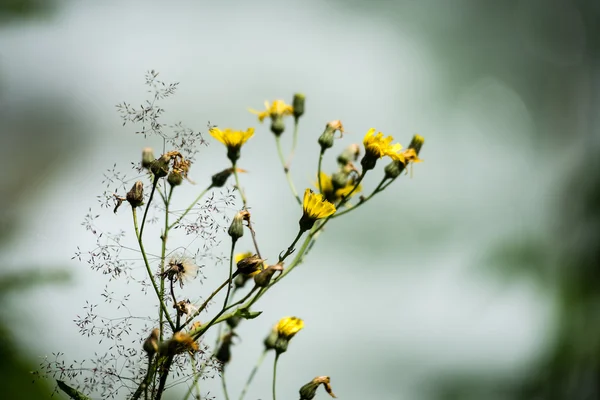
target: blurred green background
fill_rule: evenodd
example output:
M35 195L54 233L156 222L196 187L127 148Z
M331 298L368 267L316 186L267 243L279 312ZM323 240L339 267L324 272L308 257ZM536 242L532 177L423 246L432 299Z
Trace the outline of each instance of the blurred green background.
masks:
M147 143L128 126L123 128L113 105L123 101L139 104L145 99L144 72L154 68L166 82L180 81L180 91L164 104L168 118L204 131L207 122L236 127L257 126L257 134L243 150L244 182L262 245L273 259L295 234L297 213L279 168L271 135L246 109L260 108L264 99L287 98L299 90L307 95L307 113L300 126L300 148L292 171L298 187L309 187L314 180L318 151L316 140L328 120L341 119L348 132L343 145L359 141L371 125L407 145L414 132L426 137L421 163L370 204L331 225L303 267L256 307L265 312L259 320L243 325L228 374L231 390L237 394L260 351L260 342L274 321L287 314L305 318L306 326L279 364L279 391L293 399L299 387L317 375L331 375L334 392L342 399L600 399L600 245L599 101L600 97L600 3L592 0L465 0L383 1L125 2L4 0L0 2L0 152L5 171L0 177L1 298L4 306L0 316L0 382L4 399L48 398L52 385L30 384L41 357L60 350L77 361L107 347L93 338L82 337L73 322L87 300L97 302L106 283L117 293L133 292L136 287L109 280L71 258L77 247L94 247L80 223L90 206L97 210L96 196L102 193L102 173L116 162L126 172ZM186 198L191 200L212 174L228 165L219 144L203 149L190 175L200 184L186 187ZM101 221L106 230L131 230L128 217L103 210ZM269 397L270 367L263 368L247 398ZM204 291L222 280L222 271L207 267ZM143 297L129 305L132 311L148 309ZM218 381L202 388L221 398ZM178 239L189 249L200 244L182 235Z

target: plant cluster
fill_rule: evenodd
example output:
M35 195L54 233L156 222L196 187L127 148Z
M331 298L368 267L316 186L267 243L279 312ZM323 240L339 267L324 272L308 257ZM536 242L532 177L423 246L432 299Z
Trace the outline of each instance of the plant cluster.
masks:
M78 250L75 257L116 281L122 280L139 286L142 293L152 297L157 309L154 315L134 316L128 310L131 293L120 297L106 287L102 295L106 302L127 313L122 318L104 317L98 311L98 305L86 303L84 315L78 317L76 323L83 335L100 337L111 344L107 353L92 360L67 364L59 352L43 362L41 371L57 379L59 389L77 400L98 393L104 398L119 397L160 400L168 389L183 383L188 384L184 398L207 398L200 391L200 380L217 375L222 379L225 398L230 399L226 384L226 368L232 357L232 344L238 335L236 329L243 321L257 318L261 314L255 307L260 299L304 262L308 253L328 224L364 205L394 182L412 164L418 162L423 138L416 134L406 149L381 132L371 129L365 134L362 145L350 144L336 156L338 167L331 175L322 170L323 158L345 134L344 128L340 120L329 121L317 141L320 148L314 186L298 193L290 172L298 137L299 124L305 113L305 96L296 93L290 106L281 99L266 103L263 111L249 110L258 116L259 122L269 121L284 175L298 207L297 235L273 258L269 258L259 250L260 233L255 230L250 205L242 186L240 162L244 144L255 135L255 128L222 128L209 123L208 133L225 146L229 166L211 175L210 182L184 210L174 210L173 201L181 185L194 184L190 177L194 175L197 153L206 142L201 134L179 124L169 126L161 122L164 111L157 103L177 92L177 84L167 84L157 79L158 74L151 70L145 83L151 88L152 98L138 108L125 103L118 105L124 124L135 123L143 127L136 133L162 138L163 150L157 157L151 148L143 149L140 162L132 165L137 176L133 181L118 171L115 164L105 176L106 191L99 199L101 206L114 212L131 214L131 227L116 233L103 232L97 225L97 217L90 211L83 222L84 228L95 236L97 247L89 251ZM283 317L264 339L264 352L251 373L238 399L243 399L262 361L270 352L274 353L272 397L276 398L277 359L288 349L290 341L305 325L299 317ZM198 301L191 301L185 290L194 284L208 263L213 265L226 264L222 283ZM317 376L299 389L300 400L313 400L320 385L334 398L329 376ZM149 249L146 227L153 223L161 227L160 248ZM289 119L293 120L293 134L289 156L285 159L281 140ZM170 241L170 233L181 228L193 239L192 244L178 247ZM210 249L227 235L230 243L229 254L223 258L210 255ZM366 178L378 174L380 181L369 195L360 195ZM245 234L250 234L253 245L252 251L239 251L236 246ZM217 344L206 343L207 331L218 329ZM382 172L371 172L382 158L390 159ZM238 197L242 205L232 216L227 210L235 206ZM125 244L126 238L134 238L133 247ZM139 256L127 258L133 252ZM226 186L232 178L233 186Z

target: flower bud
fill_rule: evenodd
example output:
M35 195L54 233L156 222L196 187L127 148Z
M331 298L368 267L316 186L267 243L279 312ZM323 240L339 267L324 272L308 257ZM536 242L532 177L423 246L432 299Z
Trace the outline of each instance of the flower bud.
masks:
M393 161L386 165L384 169L386 179L393 179L397 177L403 172L405 168L405 164L401 162L397 161Z
M285 124L283 120L283 117L279 115L275 115L277 116L272 116L271 131L277 136L279 136L284 132L285 128Z
M334 193L337 189L342 188L346 186L348 182L347 174L343 172L337 172L333 174L332 175L331 177L333 189Z
M268 350L275 349L275 345L278 339L277 324L275 324L272 329L270 333L265 339L263 343L264 343L266 350Z
M244 228L243 222L249 212L245 210L237 213L234 217L228 230L228 235L232 238L233 242L235 242L242 237L244 232L243 228Z
M235 329L239 324L241 322L242 318L238 316L232 316L226 320L227 325L232 329Z
M234 332L230 332L223 337L221 344L214 355L216 359L220 361L221 363L226 364L231 360L231 350L232 338L236 335Z
M270 266L269 266L254 276L254 280L255 284L259 287L264 287L268 286L270 282L273 275L278 271L283 271L283 265L280 263Z
M414 149L417 155L419 155L421 149L423 144L424 144L424 139L422 136L418 135L414 135L408 147Z
M169 169L169 165L170 157L166 154L154 161L150 167L150 171L158 178L164 177L168 175Z
M320 376L315 378L310 382L301 387L300 392L299 390L300 396L300 400L312 400L315 396L317 388L322 384L327 392L332 398L337 398L332 391L330 384L330 378L327 376Z
M142 167L147 169L151 167L151 166L155 160L155 157L152 148L148 147L147 147L143 149L142 154L142 159L141 163Z
M131 190L126 194L126 199L133 208L138 207L142 205L144 197L143 194L143 184L140 180L134 183L134 184Z
M174 169L168 174L167 181L172 187L181 185L183 178L182 174L181 174L178 170Z
M298 93L294 94L292 105L293 107L293 114L296 121L304 114L305 110L305 96L302 94Z
M247 257L241 260L237 263L237 268L240 273L245 274L250 274L261 269L262 265L265 260L260 258L257 254Z
M360 153L360 149L359 145L354 143L346 147L343 151L338 157L337 160L340 165L343 166L347 165L349 162L353 162L357 160Z
M158 353L159 329L154 328L148 338L144 341L143 348L149 356L153 356L157 351Z
M343 127L341 121L335 120L327 123L326 127L324 131L320 137L319 136L318 142L320 145L323 152L327 149L332 147L333 145L335 132L338 131L343 132Z
M277 325L277 332L278 336L274 348L278 355L286 351L290 340L296 335L296 333L303 329L304 323L302 319L295 317L286 317L281 319Z
M232 168L228 168L212 176L212 186L215 187L222 187L233 173L233 169Z

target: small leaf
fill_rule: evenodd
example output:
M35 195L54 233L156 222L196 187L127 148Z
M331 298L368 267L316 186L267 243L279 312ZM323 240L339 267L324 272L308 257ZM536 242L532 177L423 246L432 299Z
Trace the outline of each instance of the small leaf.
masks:
M262 314L262 311L251 311L245 308L241 308L236 311L235 316L240 317L246 319L253 319L257 317L261 314Z

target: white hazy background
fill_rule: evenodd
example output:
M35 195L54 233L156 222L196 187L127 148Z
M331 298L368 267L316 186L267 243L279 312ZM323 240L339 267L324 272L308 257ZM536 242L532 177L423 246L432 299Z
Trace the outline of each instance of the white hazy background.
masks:
M471 374L515 379L542 355L554 330L553 309L547 293L529 279L499 279L486 264L495 242L504 238L545 234L558 192L555 185L575 151L565 138L540 139L571 124L575 133L583 122L574 110L586 106L585 73L563 117L548 114L553 102L533 105L501 61L514 41L519 57L549 68L579 68L585 47L581 18L568 2L553 2L565 12L544 14L543 1L521 2L503 20L507 30L473 38L473 59L452 58L444 50L444 32L468 31L476 16L449 2L402 2L380 5L386 12L372 12L355 2L316 1L296 2L110 2L65 2L51 17L3 27L0 37L3 103L7 110L40 100L62 102L78 128L56 148L41 149L19 135L18 124L46 110L35 107L11 119L2 134L2 160L15 162L12 168L29 195L8 204L8 212L20 215L18 236L0 258L6 269L24 265L65 267L74 276L69 286L49 286L28 294L16 332L31 353L43 356L59 350L78 361L106 348L94 338L82 337L73 322L87 300L97 304L108 279L72 258L76 248L93 249L95 239L80 225L90 206L97 210L96 196L102 192L102 173L116 163L129 173L129 161L137 161L146 142L134 133L136 126L122 126L114 105L124 101L137 105L145 99L144 72L154 68L166 82L181 82L176 96L162 102L168 122L181 122L204 133L211 146L202 149L189 175L199 184L176 190L182 207L208 184L208 176L228 166L224 148L206 133L206 122L238 128L257 127L257 134L243 147L240 166L251 172L242 176L262 250L272 262L295 236L300 215L285 182L268 124L260 125L247 108L261 109L264 99L291 98L295 91L307 94L306 115L301 119L299 147L292 172L300 192L314 181L319 149L316 141L327 121L341 119L348 132L331 152L325 166L332 170L336 154L349 143L359 142L371 126L407 145L415 132L426 137L422 162L369 204L330 225L305 262L254 307L264 312L259 319L242 323L227 373L230 392L235 399L262 349L262 341L274 322L287 315L300 316L306 324L279 361L278 392L281 398L296 398L299 387L318 375L331 375L334 392L342 399L427 399L429 386L440 376ZM127 204L116 215L103 209L99 224L107 231L123 230L133 235ZM188 286L189 296L204 297L226 276L225 267L206 266L207 282ZM273 359L268 357L246 398L269 398ZM545 18L562 24L567 35L555 42L544 41L531 18ZM132 291L131 312L154 312L134 286L113 282L108 287L119 295ZM26 164L32 152L51 161L18 171L18 162ZM222 398L219 380L202 383L202 390ZM194 249L193 239L177 233L170 242ZM227 236L214 253L228 253ZM37 128L33 138L54 134ZM450 43L468 54L467 44ZM291 139L291 119L283 139ZM487 67L481 58L493 57ZM374 171L371 185L380 180ZM560 149L563 159L552 156Z

